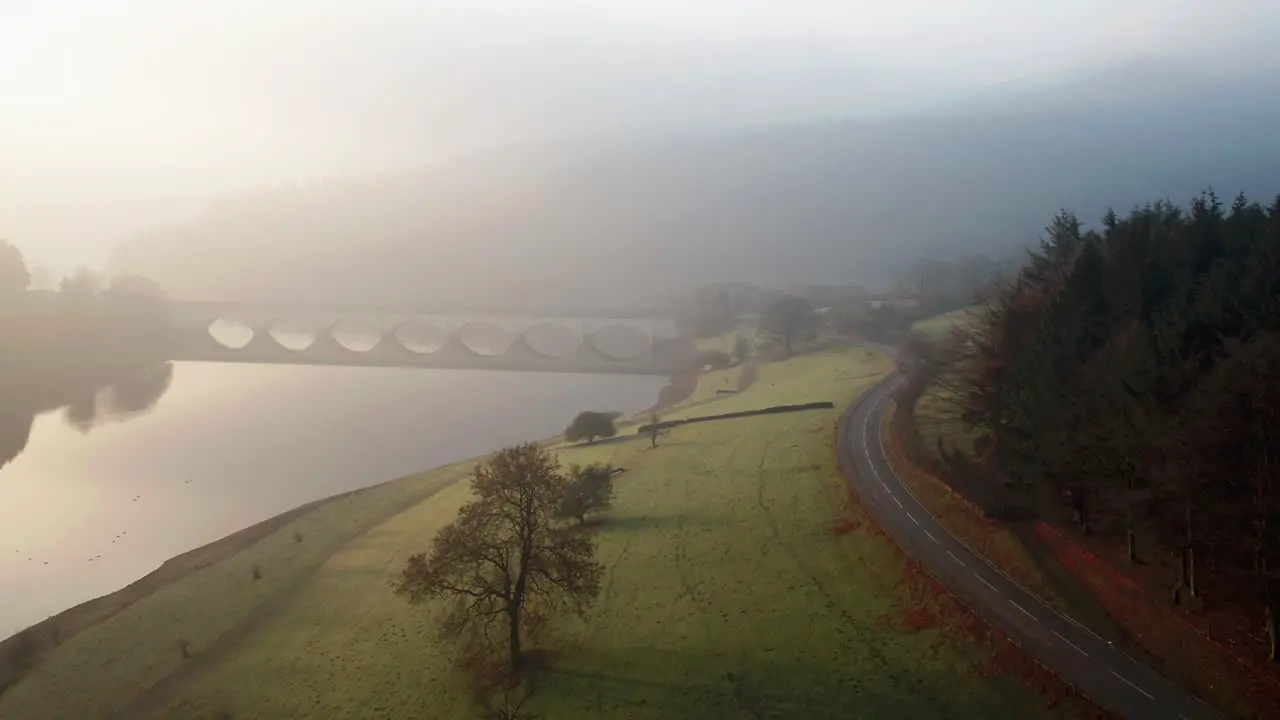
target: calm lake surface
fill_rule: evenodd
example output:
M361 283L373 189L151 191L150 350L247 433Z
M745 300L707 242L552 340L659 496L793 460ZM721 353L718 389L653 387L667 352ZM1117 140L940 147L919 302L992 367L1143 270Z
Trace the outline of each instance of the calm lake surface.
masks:
M484 453L510 443L543 438L561 431L576 412L585 409L635 411L651 405L665 380L651 377L240 365L177 364L170 388L150 413L80 431L67 423L61 411L38 416L25 452L0 471L0 639L80 602L115 591L149 572L169 558L307 502Z

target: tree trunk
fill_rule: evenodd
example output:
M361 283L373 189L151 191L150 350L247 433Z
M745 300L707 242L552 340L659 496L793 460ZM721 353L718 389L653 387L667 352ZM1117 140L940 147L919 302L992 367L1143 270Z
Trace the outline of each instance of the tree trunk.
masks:
M523 659L522 654L520 634L520 618L519 609L509 607L507 612L509 624L509 637L510 667L513 672L519 669Z
M1190 505L1186 505L1185 510L1186 541L1185 556L1185 583L1191 597L1197 597L1195 574L1195 558L1192 533L1192 509Z
M1188 546L1186 551L1187 555L1187 586L1190 596L1194 598L1198 597L1196 583L1195 558L1194 547Z
M1172 591L1172 601L1174 605L1179 605L1181 601L1181 591L1186 585L1187 580L1186 549L1185 547L1178 552L1178 576Z
M1089 521L1086 497L1083 488L1079 488L1076 501L1077 505L1077 512L1082 535L1089 536Z
M1270 661L1275 662L1280 656L1278 652L1277 624L1275 608L1273 604L1269 603L1266 608L1265 625L1269 648L1268 657Z
M1126 454L1124 458L1124 468L1127 478L1127 493L1125 497L1126 531L1126 540L1128 561L1132 564L1137 564L1139 560L1137 550L1135 506L1136 502L1136 473L1134 463L1131 462Z

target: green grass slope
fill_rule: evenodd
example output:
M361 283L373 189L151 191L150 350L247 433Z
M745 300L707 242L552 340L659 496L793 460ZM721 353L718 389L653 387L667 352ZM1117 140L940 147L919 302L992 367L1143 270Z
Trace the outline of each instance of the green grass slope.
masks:
M941 340L946 338L954 328L961 326L972 317L976 316L979 311L978 306L972 306L951 311L943 314L922 319L914 322L911 328L912 332L922 333L931 338Z
M972 454L973 444L981 434L969 428L959 421L956 408L949 398L949 391L935 384L925 389L916 404L914 411L920 436L930 453L937 455L939 440L950 450L958 450ZM977 318L980 307L974 306L956 310L914 322L911 331L922 333L934 341L947 342L954 330Z
M1018 682L982 671L990 651L949 634L939 625L904 626L898 619L913 609L901 591L904 562L888 540L873 533L834 532L848 512L842 481L834 462L834 429L840 410L745 418L674 428L652 449L644 436L556 449L565 463L604 461L623 467L614 509L598 518L600 557L608 569L602 595L586 622L562 622L545 647L554 661L534 700L545 718L739 718L759 707L774 718L976 718L1046 716L1043 700ZM60 647L0 701L0 718L322 718L473 718L470 699L434 640L432 608L408 606L387 587L409 554L422 550L468 497L465 464L394 482L321 507L230 559L189 576ZM884 357L860 349L815 354L761 367L759 380L746 391L697 408L719 412L828 398L844 406L890 368ZM192 658L184 660L175 644L180 636L191 640ZM252 566L260 565L263 579L252 580Z

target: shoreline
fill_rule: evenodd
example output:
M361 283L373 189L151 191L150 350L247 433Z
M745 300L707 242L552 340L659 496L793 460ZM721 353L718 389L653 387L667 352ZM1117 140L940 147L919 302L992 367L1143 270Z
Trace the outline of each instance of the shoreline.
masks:
M34 637L41 653L51 650L74 635L108 619L171 583L232 556L294 520L326 504L417 475L460 464L476 462L488 453L457 461L446 462L406 475L392 478L366 486L313 500L171 557L150 572L115 591L83 601L24 628L0 640L0 672L22 637ZM650 406L630 415L627 421L653 411L660 412L688 398L696 387L700 372L694 371L669 378ZM536 441L542 444L559 442L559 435ZM4 678L0 675L0 694L4 688Z

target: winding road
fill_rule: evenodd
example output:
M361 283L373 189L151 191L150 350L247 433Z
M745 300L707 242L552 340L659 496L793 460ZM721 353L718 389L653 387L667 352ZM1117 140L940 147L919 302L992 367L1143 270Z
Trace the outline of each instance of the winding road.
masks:
M953 535L928 512L901 481L889 460L883 446L882 419L892 395L905 380L897 373L881 382L850 407L839 423L837 446L841 469L877 521L903 549L961 600L1006 634L1031 657L1047 667L1107 711L1135 720L1199 720L1219 717L1211 708L1149 667L1099 637L1074 620L1055 611Z

